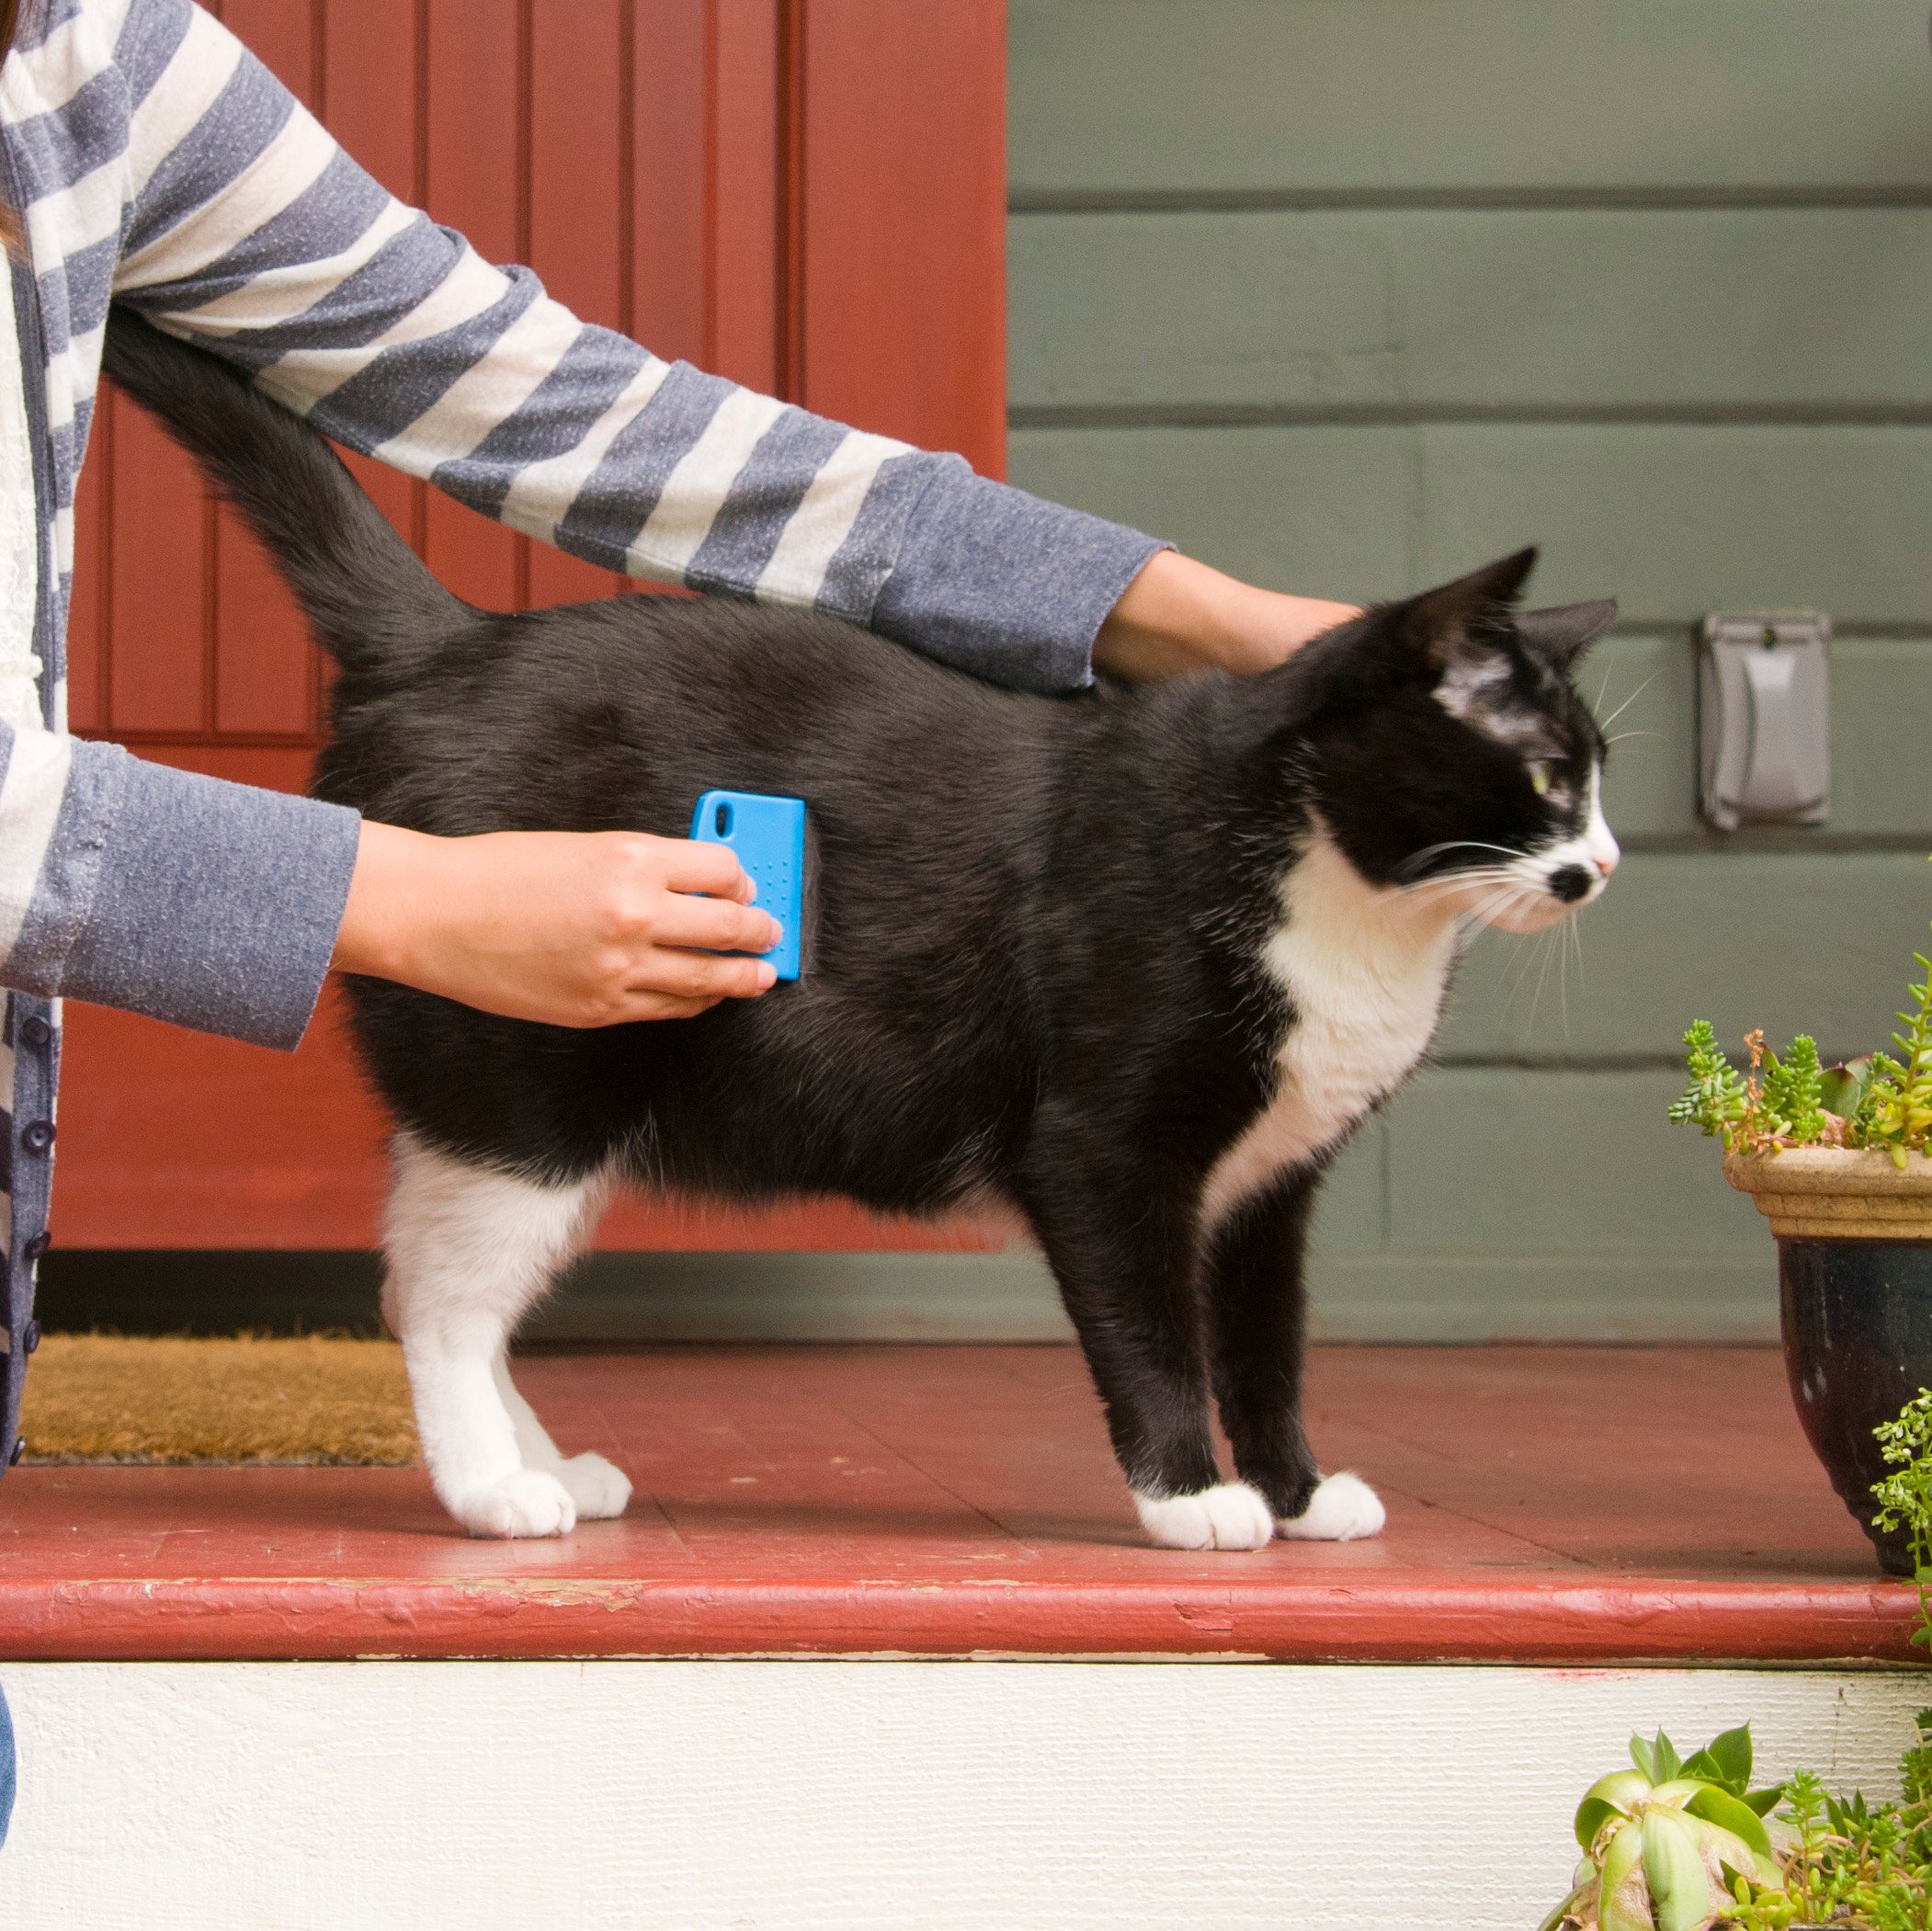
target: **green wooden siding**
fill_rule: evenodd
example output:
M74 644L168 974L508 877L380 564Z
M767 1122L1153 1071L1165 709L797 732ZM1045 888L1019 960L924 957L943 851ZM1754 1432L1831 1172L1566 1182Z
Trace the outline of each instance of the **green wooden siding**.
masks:
M1586 673L1619 719L1608 805L1631 856L1608 898L1580 923L1581 961L1532 943L1485 939L1464 964L1435 1068L1344 1159L1321 1211L1318 1323L1335 1335L1753 1335L1776 1328L1770 1243L1747 1203L1723 1187L1710 1150L1664 1125L1676 1034L1698 1013L1732 1037L1759 1020L1779 1037L1809 1024L1830 1051L1881 1040L1932 909L1932 62L1923 6L1865 0L1014 0L1011 8L1011 472L1023 485L1143 526L1260 583L1353 598L1402 594L1535 540L1544 596L1619 596L1625 618ZM1692 628L1710 608L1816 606L1834 616L1834 819L1823 829L1722 838L1696 817Z

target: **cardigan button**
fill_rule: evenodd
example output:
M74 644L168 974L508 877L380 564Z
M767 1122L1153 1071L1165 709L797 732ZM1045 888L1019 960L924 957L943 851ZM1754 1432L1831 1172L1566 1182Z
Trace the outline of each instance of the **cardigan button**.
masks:
M36 1262L45 1255L51 1245L51 1234L44 1229L32 1235L24 1244L22 1252L28 1262Z
M20 1029L21 1038L27 1045L37 1050L44 1050L51 1041L52 1030L48 1021L39 1016L31 1016L24 1021Z
M40 1323L36 1320L31 1320L28 1324L24 1333L24 1349L26 1354L30 1356L37 1351L41 1336Z
M44 1153L50 1149L55 1139L55 1128L52 1121L42 1119L30 1122L21 1131L21 1142L27 1150L34 1153Z

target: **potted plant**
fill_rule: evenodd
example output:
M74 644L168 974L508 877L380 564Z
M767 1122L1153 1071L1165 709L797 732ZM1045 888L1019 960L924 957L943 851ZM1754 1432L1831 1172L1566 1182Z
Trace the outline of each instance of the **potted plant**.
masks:
M1749 1063L1742 1073L1722 1051L1708 1023L1699 1020L1684 1035L1692 1082L1669 1116L1722 1140L1729 1184L1750 1194L1779 1242L1781 1332L1788 1378L1804 1430L1841 1499L1870 1535L1887 1573L1911 1574L1911 1550L1900 1528L1874 1525L1871 1488L1884 1471L1873 1430L1932 1381L1932 960L1915 954L1926 979L1911 986L1912 1008L1900 1014L1895 1055L1881 1051L1825 1070L1812 1038L1800 1034L1781 1059L1767 1048L1760 1031L1746 1036Z

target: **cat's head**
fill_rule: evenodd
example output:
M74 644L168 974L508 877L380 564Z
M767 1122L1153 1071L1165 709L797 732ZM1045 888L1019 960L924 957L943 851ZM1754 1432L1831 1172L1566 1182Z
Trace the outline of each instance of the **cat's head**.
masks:
M1578 657L1613 621L1617 606L1605 601L1524 612L1516 602L1537 555L1531 549L1406 601L1372 609L1322 645L1328 696L1312 736L1313 798L1332 835L1357 871L1371 884L1402 889L1512 932L1535 932L1599 896L1620 855L1600 808L1604 735L1570 676Z

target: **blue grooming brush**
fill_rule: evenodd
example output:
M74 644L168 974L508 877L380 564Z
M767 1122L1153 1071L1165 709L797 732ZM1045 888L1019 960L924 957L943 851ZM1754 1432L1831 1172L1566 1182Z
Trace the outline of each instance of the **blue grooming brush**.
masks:
M722 789L704 792L695 806L690 835L693 840L728 846L756 887L756 904L778 921L781 938L772 950L759 955L773 965L778 981L797 980L801 972L804 879L806 808L802 800Z

